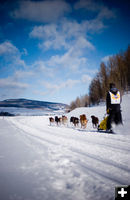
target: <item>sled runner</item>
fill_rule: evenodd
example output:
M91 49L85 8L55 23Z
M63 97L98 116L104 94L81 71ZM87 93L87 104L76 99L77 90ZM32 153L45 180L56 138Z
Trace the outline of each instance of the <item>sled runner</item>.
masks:
M112 130L104 130L100 129L99 128L98 133L102 133L113 134L117 134Z

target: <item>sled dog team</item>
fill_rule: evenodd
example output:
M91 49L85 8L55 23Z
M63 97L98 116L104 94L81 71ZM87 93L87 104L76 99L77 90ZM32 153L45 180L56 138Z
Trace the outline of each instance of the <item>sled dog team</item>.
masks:
M91 116L93 128L98 128L98 130L105 130L111 133L112 131L113 133L112 127L112 123L115 123L116 125L121 124L123 125L122 118L120 103L121 103L121 99L119 90L117 89L114 83L110 83L109 86L109 91L107 92L106 99L106 112L108 116L103 119L99 125L99 119L93 115ZM80 123L79 122L81 123L81 128L86 128L87 126L88 120L85 114L81 114L83 115L80 115L80 118L74 117L72 116L70 119L70 123L74 124L74 126L76 126ZM62 124L60 123L67 124L68 120L66 116L58 117L57 116L54 118L50 117L49 119L50 121L50 125L55 122L58 124L56 125Z
M87 126L88 120L85 114L81 114L79 118L77 117L73 117L75 116L70 117L70 123L74 125L75 127L80 125L79 124L79 123L81 124L81 128L86 128ZM53 118L54 117L49 117L50 126L51 125L55 123L57 126L63 124L63 125L67 125L68 123L68 118L64 115L61 117L56 116ZM91 116L92 120L92 124L94 128L97 128L99 123L99 119L93 115Z

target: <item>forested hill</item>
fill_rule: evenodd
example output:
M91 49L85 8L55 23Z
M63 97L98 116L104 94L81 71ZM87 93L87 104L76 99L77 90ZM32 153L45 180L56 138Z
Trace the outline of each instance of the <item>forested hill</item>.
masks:
M39 109L46 108L54 110L64 109L67 105L66 104L58 103L43 101L32 100L24 99L6 99L8 100L0 101L0 107L11 107L24 108Z

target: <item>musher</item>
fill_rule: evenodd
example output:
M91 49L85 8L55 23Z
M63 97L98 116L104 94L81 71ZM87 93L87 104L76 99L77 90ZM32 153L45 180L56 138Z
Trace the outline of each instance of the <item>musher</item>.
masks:
M113 132L112 127L112 125L113 121L116 125L121 124L122 124L122 118L120 105L121 101L120 93L116 87L114 83L110 83L110 89L108 93L107 92L106 103L106 108L108 116L107 125L107 131L112 132Z

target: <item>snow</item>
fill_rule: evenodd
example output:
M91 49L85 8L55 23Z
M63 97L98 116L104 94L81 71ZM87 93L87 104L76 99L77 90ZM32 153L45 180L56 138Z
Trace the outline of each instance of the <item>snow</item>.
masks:
M75 116L79 117L80 114L86 114L89 120L86 130L81 128L80 126L75 128L70 124L58 126L54 124L50 126L48 118L50 116L27 116L5 117L0 117L0 196L2 200L83 200L113 200L115 193L115 187L122 185L130 185L130 113L130 94L123 96L122 105L123 126L118 126L114 128L116 134L99 133L92 127L91 120L91 115L99 116L100 122L103 118L105 113L105 106L101 106L84 108L78 108L67 114L68 118Z

